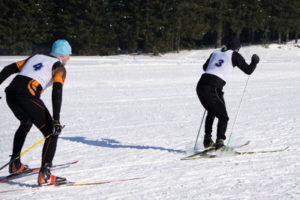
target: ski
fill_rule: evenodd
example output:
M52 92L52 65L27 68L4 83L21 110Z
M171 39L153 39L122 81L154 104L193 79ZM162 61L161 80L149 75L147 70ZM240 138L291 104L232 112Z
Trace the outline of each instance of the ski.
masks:
M218 156L214 154L202 154L204 155L199 155L187 158L183 158L180 160L194 160L199 159L210 158L214 158Z
M281 152L286 150L290 147L284 147L286 148L277 149L269 150L253 151L243 152L235 151L234 154L236 155L240 155L253 154L262 153L266 153Z
M40 168L30 168L25 171L21 173L15 174L11 174L7 176L3 177L0 177L0 183L3 183L8 181L11 180L18 178L19 178L32 174L36 173L40 171ZM52 166L52 168L64 167L67 166L75 164L79 162L80 161L72 161L74 162L69 162L56 165Z
M253 151L240 152L238 151L228 151L228 152L226 155L226 151L219 151L215 152L218 154L209 154L209 153L197 156L192 157L188 159L185 160L189 160L202 159L211 158L222 157L224 154L226 157L235 156L245 155L254 154L269 153L280 152L284 151L288 149L288 147L285 147L285 148L269 150Z
M215 147L212 147L204 150L191 155L187 156L183 158L180 159L183 160L190 160L194 159L195 156L196 158L200 156L202 156L207 157L209 153L215 152L216 151ZM250 142L251 141L246 141L246 142L240 145L225 147L226 150L228 151L228 150L232 151L234 149L243 147L249 144Z
M250 141L249 140L244 143L239 145L231 146L227 147L226 145L225 149L227 150L231 150L243 147L249 145Z
M39 168L30 168L25 171L21 173L13 174L7 175L9 176L1 177L0 179L0 183L3 183L13 179L19 178L25 176L25 175L37 172L39 172Z
M111 183L118 182L123 182L135 180L139 180L145 178L143 177L138 177L136 178L123 179L111 180L102 181L90 182L69 182L57 185L50 185L38 186L38 185L34 187L30 187L15 189L12 190L0 191L0 193L19 192L20 191L33 190L37 190L48 187L56 188L57 187L64 187L79 186L83 186L98 185Z
M111 180L106 181L90 182L68 182L63 184L55 185L53 186L57 187L60 187L75 186L93 185L105 184L109 183L118 182L123 182L127 181L143 179L145 177L140 177L136 178L125 179ZM52 186L50 185L49 185L47 186Z

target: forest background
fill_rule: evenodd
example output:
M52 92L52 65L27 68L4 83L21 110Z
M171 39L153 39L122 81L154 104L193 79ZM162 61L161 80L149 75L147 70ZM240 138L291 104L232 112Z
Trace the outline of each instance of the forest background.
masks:
M151 53L155 55L172 51L178 52L184 49L197 49L211 47L221 47L230 35L236 34L244 45L257 44L266 44L273 42L281 43L293 40L297 43L300 27L300 0L175 0L52 0L0 0L0 55L28 55L36 53L48 53L52 42L58 39L66 39L71 43L74 55L110 55L128 53Z

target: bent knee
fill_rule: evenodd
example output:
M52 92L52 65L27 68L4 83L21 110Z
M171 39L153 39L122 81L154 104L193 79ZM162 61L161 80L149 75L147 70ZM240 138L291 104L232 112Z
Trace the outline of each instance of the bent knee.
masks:
M220 121L228 122L229 120L229 119L228 115L220 115L218 116L217 116Z
M25 132L29 132L29 130L30 130L32 126L32 122L30 121L21 121L20 128L21 129Z

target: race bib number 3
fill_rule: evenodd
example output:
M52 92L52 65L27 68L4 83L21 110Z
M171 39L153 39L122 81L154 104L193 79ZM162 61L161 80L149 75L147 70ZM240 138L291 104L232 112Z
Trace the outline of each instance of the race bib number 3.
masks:
M215 63L215 66L220 67L221 67L224 62L224 60L223 59L219 59L218 62Z

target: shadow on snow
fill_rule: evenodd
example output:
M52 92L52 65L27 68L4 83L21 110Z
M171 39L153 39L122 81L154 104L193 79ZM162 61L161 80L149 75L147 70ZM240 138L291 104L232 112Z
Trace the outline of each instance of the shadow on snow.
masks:
M79 142L84 144L102 147L111 148L127 148L143 150L146 149L152 149L156 150L172 152L177 153L186 153L186 151L180 150L172 149L161 147L150 146L136 145L122 145L119 141L111 139L101 138L101 140L91 140L87 139L84 137L59 137L62 139L71 141L75 142Z

